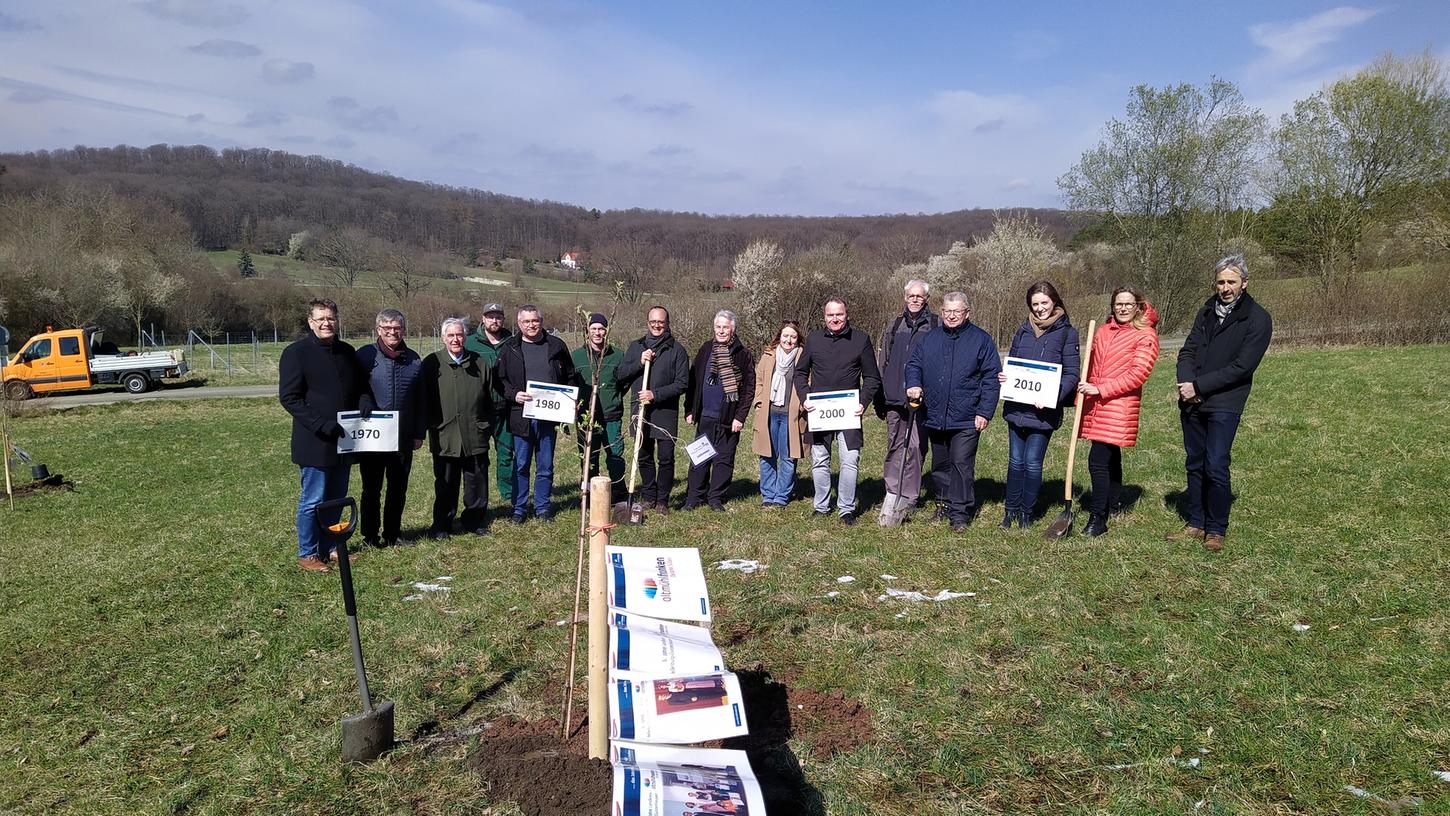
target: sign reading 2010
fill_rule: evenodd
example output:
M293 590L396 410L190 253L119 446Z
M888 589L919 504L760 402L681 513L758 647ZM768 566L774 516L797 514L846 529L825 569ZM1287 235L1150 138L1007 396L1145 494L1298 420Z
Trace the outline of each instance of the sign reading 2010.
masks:
M1005 358L1003 368L1006 378L1001 388L1001 400L1021 403L1035 406L1054 407L1058 404L1062 368L1060 364L1009 356Z
M532 381L527 381L525 390L533 398L524 403L522 415L526 418L566 424L575 422L579 389L577 387Z

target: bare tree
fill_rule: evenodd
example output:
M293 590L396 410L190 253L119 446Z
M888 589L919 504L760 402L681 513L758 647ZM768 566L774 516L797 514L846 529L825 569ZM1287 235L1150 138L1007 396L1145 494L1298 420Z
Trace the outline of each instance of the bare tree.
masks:
M328 233L318 241L315 257L325 266L330 283L340 288L353 288L360 274L374 270L377 265L377 254L374 239L364 230L354 227L347 227Z

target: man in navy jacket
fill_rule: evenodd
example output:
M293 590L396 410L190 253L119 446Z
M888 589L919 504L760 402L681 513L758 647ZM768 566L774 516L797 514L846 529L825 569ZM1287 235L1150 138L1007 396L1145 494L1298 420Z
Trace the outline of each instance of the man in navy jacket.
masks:
M1002 367L995 344L988 332L970 323L970 301L962 291L945 294L941 311L942 325L930 333L913 352L906 366L907 397L924 399L924 422L931 448L933 475L936 484L944 486L947 515L953 531L961 532L977 512L973 486L975 462L980 436L995 412L1000 390L997 376Z
M279 401L292 417L291 460L301 468L301 490L297 508L298 566L306 571L328 571L328 560L336 560L336 551L321 542L314 510L318 504L347 495L351 461L337 452L337 441L344 433L336 418L338 412L356 410L365 379L357 364L354 348L338 337L338 311L335 301L316 299L307 303L309 334L285 348L279 362ZM337 522L336 518L321 520L329 524Z
M1253 376L1272 339L1272 320L1268 312L1252 299L1246 289L1248 266L1242 255L1231 255L1219 261L1215 268L1215 293L1198 312L1177 360L1177 377L1181 424L1183 429L1187 478L1185 528L1166 537L1170 540L1202 540L1205 548L1215 552L1223 548L1232 497L1230 477L1230 451L1251 389Z
M363 488L359 504L360 528L364 543L373 547L398 544L414 452L421 447L427 431L425 391L420 385L423 360L405 343L406 318L399 310L388 308L378 313L375 322L376 342L358 349L357 361L369 387L361 400L361 407L370 410L394 411L398 413L398 446L396 451L357 454ZM387 486L384 501L383 486L385 478ZM380 538L380 504L382 509Z

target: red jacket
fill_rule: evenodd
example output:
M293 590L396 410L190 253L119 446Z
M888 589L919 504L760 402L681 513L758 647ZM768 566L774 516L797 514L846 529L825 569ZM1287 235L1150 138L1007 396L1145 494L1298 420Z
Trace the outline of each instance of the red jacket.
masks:
M1122 324L1111 318L1095 332L1086 381L1098 387L1101 394L1085 396L1081 429L1081 437L1122 447L1135 446L1138 428L1142 388L1149 376L1158 355L1159 343L1155 328L1158 316L1152 305L1147 306L1148 329L1136 329L1130 324Z

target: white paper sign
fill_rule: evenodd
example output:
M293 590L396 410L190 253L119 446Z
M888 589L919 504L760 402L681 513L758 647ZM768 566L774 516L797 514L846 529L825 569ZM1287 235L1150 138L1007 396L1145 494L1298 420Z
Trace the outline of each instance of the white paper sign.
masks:
M660 678L620 672L610 684L610 738L663 743L691 743L746 735L748 731L738 678L732 672Z
M806 401L812 404L815 409L807 412L808 428L809 432L815 432L857 429L861 428L861 417L856 414L860 407L859 390L852 389L843 391L812 393L806 394Z
M678 816L685 813L696 814L725 813L737 816L764 816L765 806L763 795L746 753L738 750L681 747L615 740L610 745L610 757L614 770L613 813L622 816Z
M611 545L605 549L610 571L607 576L609 605L628 612L665 619L710 622L711 616L704 574L698 551L694 548L624 547Z
M337 453L388 452L398 452L398 413L394 411L373 411L365 420L359 412L337 412L337 421L344 431L343 436L337 440Z
M532 396L531 400L524 403L522 414L524 418L567 424L575 422L579 389L576 387L531 381L527 381L525 390Z
M1000 390L1000 399L1030 405L1041 404L1048 407L1056 407L1058 403L1062 368L1060 364L1013 357L1005 357L1003 370L1007 377Z
M717 452L707 435L696 438L693 442L686 446L686 451L693 465L700 465L714 457Z
M609 616L610 626L609 668L611 672L623 671L659 676L672 676L716 673L724 670L723 657L713 641L709 630L699 626L656 619L612 609Z

